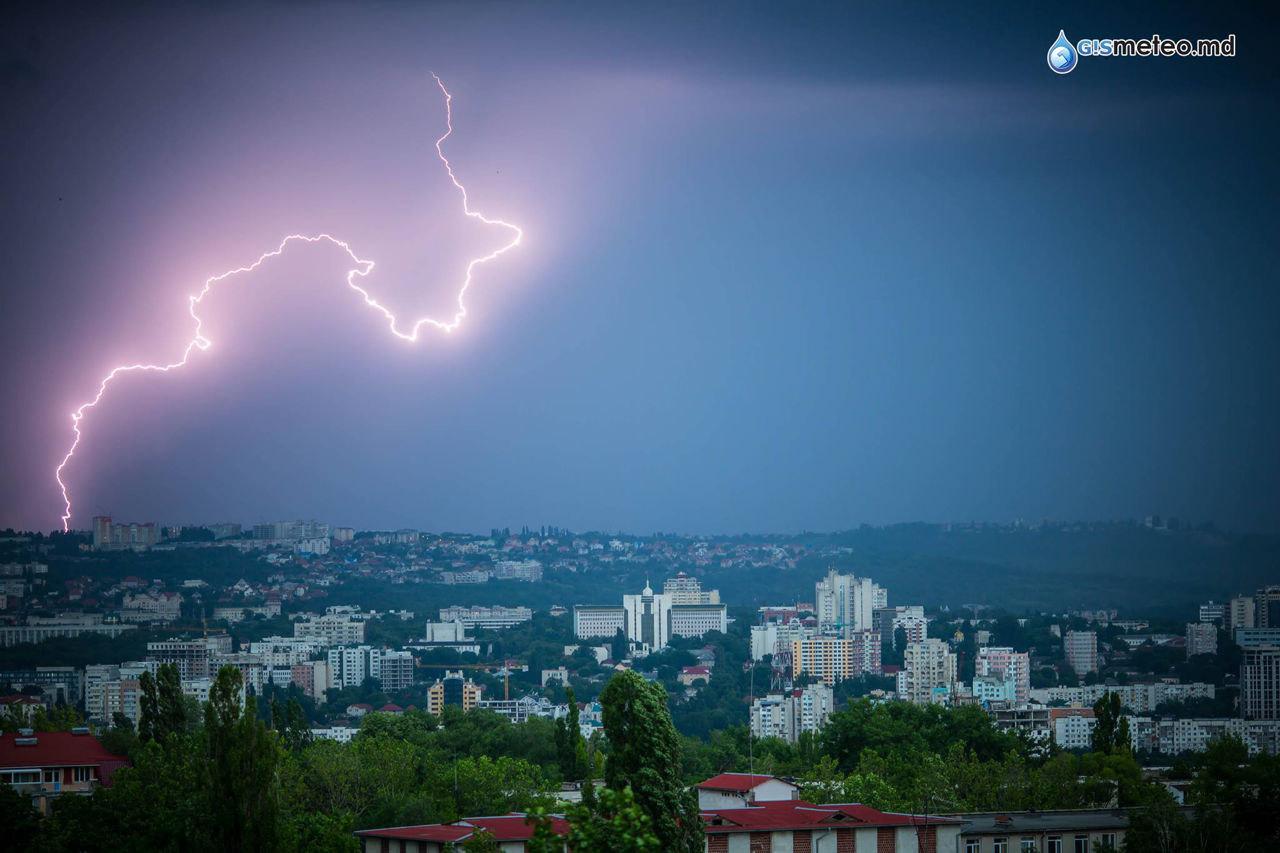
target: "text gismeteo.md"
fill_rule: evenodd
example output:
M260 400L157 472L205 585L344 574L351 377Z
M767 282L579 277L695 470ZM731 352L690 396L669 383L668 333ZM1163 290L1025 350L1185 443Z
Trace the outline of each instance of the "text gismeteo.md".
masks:
M1050 69L1059 74L1069 74L1076 66L1080 57L1192 57L1203 58L1234 57L1236 53L1236 34L1231 34L1223 38L1192 39L1180 38L1176 39L1164 38L1157 34L1142 38L1084 38L1072 43L1061 30L1058 37L1050 46L1047 57Z

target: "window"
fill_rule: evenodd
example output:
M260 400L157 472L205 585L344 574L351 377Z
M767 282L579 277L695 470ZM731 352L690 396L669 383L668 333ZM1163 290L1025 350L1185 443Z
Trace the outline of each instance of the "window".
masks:
M1077 835L1074 839L1074 853L1088 853L1089 847L1089 837L1086 835Z
M61 777L60 771L56 769L46 769L44 772L44 783L50 784L59 782Z
M1115 850L1116 848L1116 833L1101 833L1099 841L1100 845Z
M1020 849L1021 853L1037 853L1039 850L1034 837L1023 837L1020 842Z
M90 782L93 778L93 767L75 767L73 770L73 781L79 783Z
M1047 840L1047 848L1046 853L1062 853L1063 849L1061 836L1050 836Z
M980 839L967 839L965 842L965 853L980 853L981 845Z
M1008 853L1008 840L1003 838L997 838L993 840L993 853Z

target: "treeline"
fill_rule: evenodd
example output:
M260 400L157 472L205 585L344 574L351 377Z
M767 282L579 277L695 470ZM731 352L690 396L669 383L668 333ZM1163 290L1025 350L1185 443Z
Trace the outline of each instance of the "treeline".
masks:
M242 675L233 667L223 667L199 713L181 692L176 666L166 665L140 685L142 717L136 732L123 717L101 737L104 747L133 761L91 796L60 796L49 816L41 820L25 795L0 785L0 822L10 830L6 841L33 851L357 851L353 832L360 828L443 822L469 816L524 811L547 818L563 781L606 777L608 792L595 797L589 785L583 805L573 807L581 853L619 849L700 851L701 831L695 803L679 778L680 741L667 711L665 691L630 672L616 675L601 697L610 747L607 757L598 738L589 743L581 737L575 703L569 717L559 721L536 719L519 726L491 713L446 708L440 719L419 710L400 715L370 714L351 743L313 739L299 704L272 702L263 720L256 697L242 698ZM39 719L40 728L68 728L81 722L73 711ZM621 849L611 839L631 839Z
M1099 700L1093 749L1079 756L998 730L982 710L854 700L833 715L818 734L803 734L797 744L750 738L745 727L716 730L704 741L676 734L665 688L630 671L615 675L600 695L605 737L581 738L577 705L570 690L568 718L514 724L493 713L446 708L440 718L421 711L367 715L352 742L314 741L299 703L242 698L242 679L233 667L222 669L203 708L182 695L175 668L166 666L142 684L142 721L135 732L124 718L100 736L105 747L133 761L90 797L64 796L42 821L22 795L0 785L0 823L12 828L7 840L31 850L210 850L355 851L355 829L443 822L469 816L524 810L542 827L535 850L557 850L545 816L567 809L574 827L574 851L701 850L701 831L691 786L722 771L751 771L793 778L811 802L858 802L887 811L921 813L1112 807L1137 807L1127 851L1280 850L1280 758L1249 755L1238 740L1224 739L1176 771L1194 780L1187 810L1178 810L1164 786L1147 778L1129 751L1125 722L1117 701ZM604 778L606 791L584 786L584 803L569 807L553 798L563 783ZM73 711L38 719L41 728L67 728L80 722Z

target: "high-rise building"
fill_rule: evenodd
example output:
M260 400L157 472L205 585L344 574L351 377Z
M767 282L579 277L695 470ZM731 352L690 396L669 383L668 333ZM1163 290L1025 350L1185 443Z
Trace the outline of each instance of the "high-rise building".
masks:
M931 638L918 643L909 643L904 651L904 665L898 675L897 690L900 699L918 704L946 703L953 693L957 675L957 657L943 640Z
M1188 658L1196 655L1217 653L1217 635L1218 629L1216 623L1203 621L1196 623L1186 623L1186 653Z
M1013 702L1018 707L1024 707L1029 703L1030 689L1030 661L1028 652L1017 652L1011 647L984 647L979 648L975 660L975 677L982 676L995 678L1012 684Z
M216 675L215 658L231 654L231 636L226 634L217 634L198 639L184 640L176 638L147 644L147 661L159 664L177 663L181 680L212 678Z
M904 606L900 605L893 607L882 607L875 610L873 616L873 628L882 636L882 642L896 646L896 630L902 628L906 636L906 642L920 642L927 638L927 629L928 621L924 614L923 607L919 605Z
M651 649L657 649L666 645L670 636L669 613L672 601L669 595L655 593L647 583L641 595L623 595L623 607L627 621L626 630L628 638L631 642L641 644Z
M1256 600L1251 596L1240 595L1233 598L1228 603L1225 617L1226 627L1233 631L1242 628L1252 628L1257 627L1256 618Z
M840 681L865 674L878 675L882 672L880 656L881 648L879 635L870 630L856 632L849 637L811 636L794 640L791 647L793 674L808 674L829 685L834 685Z
M673 605L691 605L720 604L719 590L703 591L699 580L680 571L676 576L667 579L663 586L663 594L669 596Z
M1258 590L1255 596L1255 613L1256 627L1266 628L1271 627L1280 627L1280 584L1272 584Z
M386 692L396 692L406 689L414 683L414 657L410 651L400 651L384 649L381 651L379 676L382 688Z
M1280 646L1270 645L1261 645L1243 649L1243 660L1240 673L1241 711L1242 717L1247 720L1280 720Z
M868 578L840 574L832 569L825 578L815 584L815 606L819 629L823 631L841 631L848 632L873 629L873 617L876 606L886 606L887 593L876 585Z
M1095 632L1089 631L1078 631L1068 630L1064 639L1064 652L1067 663L1079 677L1083 677L1086 672L1098 672L1097 655L1097 636Z
M824 684L815 684L783 694L771 694L753 701L750 711L750 724L753 735L758 738L776 737L794 744L801 733L818 731L826 721L834 709L834 695L831 687Z
M427 693L427 710L437 716L441 715L446 705L460 708L465 711L473 710L481 700L482 688L463 676L462 671L452 672L446 671L445 676L430 687Z

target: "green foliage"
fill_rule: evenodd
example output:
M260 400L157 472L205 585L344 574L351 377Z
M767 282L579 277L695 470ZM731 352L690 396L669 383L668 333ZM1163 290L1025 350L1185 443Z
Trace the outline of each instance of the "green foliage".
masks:
M528 853L561 853L566 843L573 853L657 853L663 849L649 817L636 801L631 788L615 790L606 788L595 798L571 805L564 816L571 826L568 835L564 837L557 836L551 829L551 821L545 810L536 810L527 820L535 825L534 835L528 846Z
M659 685L649 683L632 671L623 671L614 676L601 694L602 722L610 747L605 769L606 785L616 792L630 787L637 805L649 818L663 850L692 853L702 850L702 828L695 795L684 789L679 777L680 741L668 711L666 691Z
M1127 753L1130 749L1130 735L1128 721L1124 715L1119 694L1114 692L1107 692L1100 697L1093 707L1095 713L1096 723L1092 733L1092 751L1106 754Z
M4 844L11 849L27 849L36 839L40 831L40 815L29 797L8 784L0 783L0 824L4 829Z
M272 849L278 836L275 773L278 761L278 746L275 738L257 716L257 700L250 696L242 708L243 677L238 669L228 665L221 668L216 676L204 714L206 754L203 784L209 809L210 841L226 852Z

